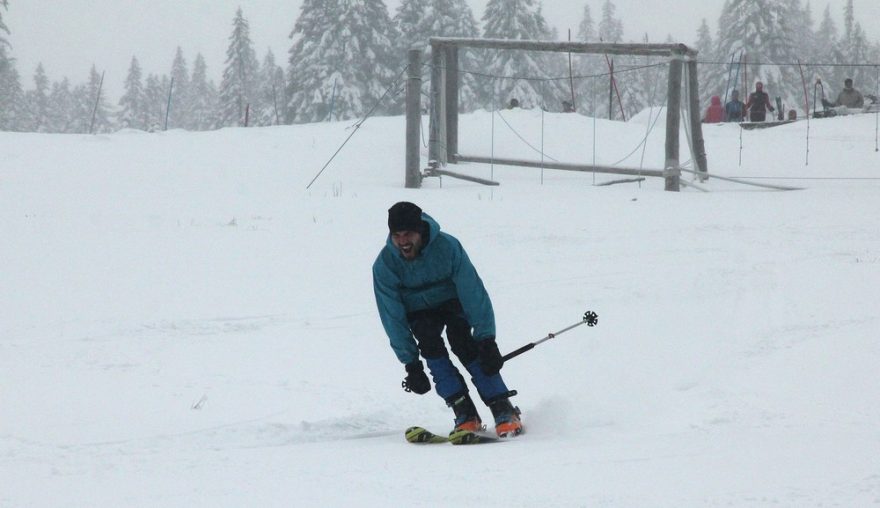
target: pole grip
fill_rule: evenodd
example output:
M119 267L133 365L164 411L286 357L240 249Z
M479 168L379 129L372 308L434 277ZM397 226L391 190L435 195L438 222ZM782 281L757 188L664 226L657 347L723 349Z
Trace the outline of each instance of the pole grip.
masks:
M530 343L517 349L507 354L502 357L505 362L508 360L513 358L534 348L536 344L534 343Z

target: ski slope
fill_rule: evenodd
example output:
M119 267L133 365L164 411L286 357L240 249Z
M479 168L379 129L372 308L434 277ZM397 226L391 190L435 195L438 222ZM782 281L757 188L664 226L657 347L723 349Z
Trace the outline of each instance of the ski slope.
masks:
M804 188L780 193L713 179L678 193L664 192L662 180L597 187L615 176L471 164L450 168L502 183L494 189L446 177L426 179L421 190L404 190L404 118L370 118L309 189L305 188L350 133L354 122L200 132L125 132L97 136L0 133L0 507L287 507L416 506L545 507L868 506L880 503L880 299L880 155L875 150L875 115L813 120L807 149L806 122L742 133L735 125L705 125L710 172ZM451 412L434 392L420 397L399 389L404 372L387 343L374 306L370 267L386 236L386 209L399 200L413 200L462 241L494 301L500 348L504 353L580 320L586 309L600 314L597 328L580 327L508 362L503 371L528 430L522 438L490 446L413 446L403 440L404 429L416 424L441 433L451 429ZM557 160L660 168L663 158L663 116L650 131L656 109L625 123L558 114L543 115L544 154ZM463 153L537 159L542 138L540 111L504 111L506 124L485 111L461 116Z

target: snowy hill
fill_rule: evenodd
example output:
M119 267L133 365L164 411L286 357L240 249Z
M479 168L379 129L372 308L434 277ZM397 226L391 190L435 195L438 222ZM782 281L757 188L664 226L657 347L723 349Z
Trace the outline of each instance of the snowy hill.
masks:
M153 134L131 131L99 136L0 133L0 472L0 507L386 506L866 506L880 502L880 352L878 348L880 263L880 156L875 150L875 116L866 115L811 122L808 167L805 122L745 133L731 125L705 126L710 172L805 188L795 192L775 192L711 179L701 185L711 191L663 192L661 179L603 187L612 176L469 164L451 169L501 181L496 189L447 178L426 180L422 190L403 189L403 118L372 118L363 127L308 191L306 186L350 133L351 123ZM400 390L404 372L388 346L373 301L370 267L386 237L386 208L401 199L415 201L464 243L493 300L503 353L577 321L588 308L600 314L598 328L580 327L508 363L503 370L528 427L526 436L493 447L410 446L402 431L415 423L441 433L451 428L451 412L433 392L421 397ZM592 162L595 124L595 162L658 169L663 158L662 117L650 134L644 153L638 147L654 119L646 112L627 124L551 113L544 117L544 153L567 162ZM519 138L541 147L541 114L514 110L501 119L483 111L462 117L462 152L538 158Z

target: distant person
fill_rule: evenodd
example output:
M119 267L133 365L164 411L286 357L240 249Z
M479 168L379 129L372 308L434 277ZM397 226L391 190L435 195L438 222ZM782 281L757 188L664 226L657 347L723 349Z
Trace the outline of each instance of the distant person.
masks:
M763 91L763 83L759 80L755 86L755 91L750 94L746 103L745 106L749 113L749 120L753 122L761 122L765 121L767 110L774 112L775 110L770 101L769 95Z
M833 106L846 106L847 108L860 109L864 107L864 97L858 90L853 87L853 81L850 77L844 80L844 88L839 94L836 102Z
M721 97L716 95L711 97L711 103L702 119L703 123L719 123L723 121L724 115L724 109L721 104Z
M739 98L739 94L738 90L733 90L731 93L731 99L725 106L725 122L743 122L746 110L745 105Z
M571 113L575 112L575 109L572 103L568 101L562 101L562 108L564 113Z
M509 102L507 110L508 109L514 109L519 107L520 105L519 101L515 98L511 98Z

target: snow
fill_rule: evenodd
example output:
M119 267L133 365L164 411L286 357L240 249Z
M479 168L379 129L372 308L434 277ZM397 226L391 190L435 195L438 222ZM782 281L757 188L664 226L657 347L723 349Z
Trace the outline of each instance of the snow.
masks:
M734 125L705 125L710 171L725 176L775 177L753 181L801 186L801 191L775 192L713 179L678 193L664 192L662 179L601 187L615 176L466 164L451 169L502 182L494 189L446 177L425 179L423 190L403 189L404 118L372 118L364 124L308 191L305 187L352 131L349 122L203 132L122 133L92 136L0 133L0 443L0 507L102 506L426 506L865 506L880 503L880 365L878 284L880 280L880 178L873 114L811 121L808 166L806 121L743 133ZM419 397L399 389L404 372L388 345L375 310L369 269L386 236L386 209L397 200L414 200L463 242L494 300L501 350L506 352L578 321L587 309L600 314L597 328L579 327L512 361L502 370L528 427L522 438L489 447L413 446L403 441L403 430L417 424L441 433L451 428L451 412L434 392ZM566 162L593 161L593 119L575 115L545 114L545 153ZM496 116L493 146L490 112L461 116L462 153L537 158ZM632 151L647 133L647 113L631 124L596 120L597 163L614 163ZM541 146L540 111L503 111L510 125L536 148ZM663 159L663 118L648 138L644 167L659 168ZM639 149L620 164L637 168L643 154Z

